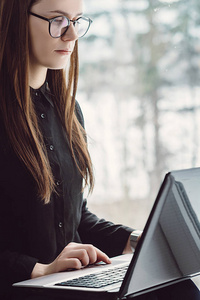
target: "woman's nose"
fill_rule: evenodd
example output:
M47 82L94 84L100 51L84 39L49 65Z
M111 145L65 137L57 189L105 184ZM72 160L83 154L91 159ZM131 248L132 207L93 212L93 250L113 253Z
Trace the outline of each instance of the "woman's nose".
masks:
M74 26L73 23L70 23L70 25L68 29L62 37L61 35L61 39L64 41L76 41L78 38L78 36Z

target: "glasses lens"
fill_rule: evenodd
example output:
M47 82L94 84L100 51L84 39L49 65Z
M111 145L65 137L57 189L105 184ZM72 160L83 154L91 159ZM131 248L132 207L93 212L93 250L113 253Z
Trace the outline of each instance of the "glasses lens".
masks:
M68 28L70 24L70 22L66 17L62 16L58 17L57 17L51 22L50 31L51 36L57 38L55 37L60 37L61 35L65 33L65 32Z
M82 17L78 19L74 24L75 29L77 33L78 37L83 37L87 32L90 26L90 19L85 17Z
M84 36L87 32L90 26L91 21L92 22L89 18L85 17L81 17L74 21L70 21L67 17L63 16L58 17L54 18L50 24L50 33L52 37L57 38L61 36L66 32L70 25L70 22L73 22L73 25L75 30L78 37L80 37Z

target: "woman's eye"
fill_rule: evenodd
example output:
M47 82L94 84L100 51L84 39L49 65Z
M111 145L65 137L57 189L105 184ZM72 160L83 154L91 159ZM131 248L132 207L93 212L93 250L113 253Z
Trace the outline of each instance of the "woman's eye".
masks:
M60 17L55 19L54 19L53 23L57 25L59 25L63 24L64 20L64 18Z

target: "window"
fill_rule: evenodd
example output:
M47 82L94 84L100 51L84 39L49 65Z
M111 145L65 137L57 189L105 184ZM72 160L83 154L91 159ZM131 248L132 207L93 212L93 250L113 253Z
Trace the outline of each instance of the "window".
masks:
M89 201L89 205L98 210L98 214L106 218L142 229L166 172L177 169L188 168L200 166L200 13L200 0L165 1L151 0L103 0L99 1L87 0L85 4L87 14L93 19L93 23L86 37L79 41L80 57L80 75L78 99L84 113L89 146L96 172L96 183L94 192Z

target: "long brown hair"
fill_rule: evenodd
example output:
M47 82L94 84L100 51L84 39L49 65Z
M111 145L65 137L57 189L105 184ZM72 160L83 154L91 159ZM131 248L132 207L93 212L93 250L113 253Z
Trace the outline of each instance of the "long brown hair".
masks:
M43 138L38 126L37 119L32 101L30 95L30 91L28 79L29 67L29 45L28 22L28 12L30 8L37 0L1 0L0 9L0 109L7 133L12 146L19 157L23 162L32 175L37 184L38 194L45 203L49 203L52 192L55 191L54 180L44 143ZM54 103L60 117L62 123L67 133L73 158L86 184L90 185L90 190L92 190L94 182L92 165L86 142L85 131L78 121L75 111L75 97L77 88L78 74L78 42L76 42L75 48L71 58L67 84L64 70L48 70L48 81L51 92L54 94Z

